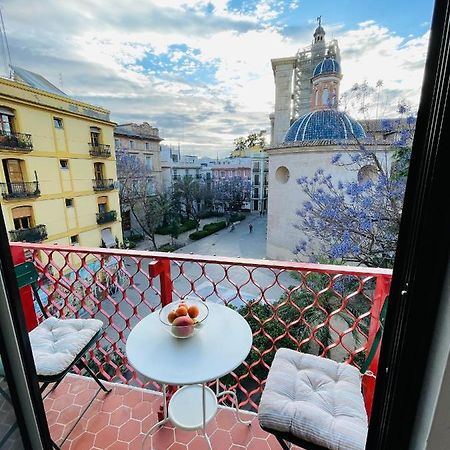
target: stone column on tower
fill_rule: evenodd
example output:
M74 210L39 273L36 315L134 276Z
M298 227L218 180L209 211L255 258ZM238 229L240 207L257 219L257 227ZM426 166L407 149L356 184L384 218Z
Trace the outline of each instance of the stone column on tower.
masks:
M274 59L271 61L275 80L275 107L273 123L273 136L271 136L271 142L275 145L283 142L284 137L291 124L293 91L293 75L296 64L297 57L284 58Z

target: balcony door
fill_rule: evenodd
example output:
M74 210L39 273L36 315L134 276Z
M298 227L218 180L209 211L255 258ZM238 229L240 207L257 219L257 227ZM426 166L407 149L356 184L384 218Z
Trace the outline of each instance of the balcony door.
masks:
M104 178L103 163L94 163L94 170L95 178L97 181L105 179Z
M3 167L6 181L8 188L9 193L11 194L18 189L23 189L24 185L24 178L21 165L23 161L16 159L4 159L3 162Z
M100 128L96 127L91 127L90 129L91 143L93 147L98 147L100 143Z

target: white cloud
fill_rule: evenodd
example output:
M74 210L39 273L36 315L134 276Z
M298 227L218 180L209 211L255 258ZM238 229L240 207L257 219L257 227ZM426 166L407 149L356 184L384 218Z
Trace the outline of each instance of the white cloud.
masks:
M273 26L271 21L289 8L302 8L298 1L260 0L250 9L243 11L229 11L227 0L168 0L162 4L158 0L110 2L105 0L69 2L50 0L35 2L15 0L4 7L14 63L38 72L56 84L61 72L67 92L91 102L101 104L111 109L113 119L118 121L147 120L160 128L168 142L186 144L186 151L207 154L209 150L227 154L235 137L269 126L268 115L273 110L274 86L270 58L295 55L298 48L308 44L316 22L307 30L300 29L295 38L287 36L282 28ZM417 104L428 37L428 32L417 38L406 39L368 19L352 30L345 30L343 23L326 25L327 38L334 36L339 39L344 75L341 93L357 82L367 81L373 84L380 78L388 89L397 91ZM215 69L215 83L209 84L185 76L203 69ZM143 62L150 53L157 59L164 56L173 67L162 63L148 71ZM185 44L188 51L170 46Z

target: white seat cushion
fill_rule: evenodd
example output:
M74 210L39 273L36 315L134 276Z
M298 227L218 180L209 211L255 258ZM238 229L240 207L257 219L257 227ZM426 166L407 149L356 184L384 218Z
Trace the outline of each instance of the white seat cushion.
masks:
M95 319L59 319L52 317L46 319L35 328L29 334L37 374L41 376L50 376L59 374L71 366L75 358L94 336L102 327L102 321Z
M259 421L263 427L291 434L307 442L313 443L334 450L364 450L366 441L368 422L361 390L360 373L355 367L328 359L282 348L278 350L273 361L259 407L258 413Z

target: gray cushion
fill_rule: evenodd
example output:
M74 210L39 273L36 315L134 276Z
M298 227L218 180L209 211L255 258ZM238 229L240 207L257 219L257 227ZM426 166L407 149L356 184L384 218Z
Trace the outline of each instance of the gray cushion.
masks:
M36 370L38 375L45 376L57 375L63 372L73 364L75 358L94 336L102 327L102 321L95 319L59 319L51 317L46 319L35 328L29 334Z
M276 354L269 373L258 411L259 420L262 426L275 430L290 433L303 440L334 450L364 450L366 441L368 422L361 390L360 373L355 367L328 359L287 349L279 349Z

